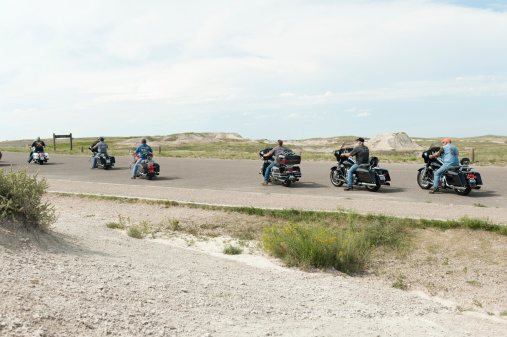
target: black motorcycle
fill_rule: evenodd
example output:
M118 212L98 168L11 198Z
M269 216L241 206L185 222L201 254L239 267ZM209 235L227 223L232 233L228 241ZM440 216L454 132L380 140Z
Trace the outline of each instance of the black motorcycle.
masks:
M278 155L278 164L272 167L268 181L271 182L281 182L284 186L289 187L293 183L299 180L302 176L301 171L299 166L295 166L301 163L301 156L295 153L290 150L287 150L282 153ZM259 173L264 176L267 168L275 159L272 155L264 158L264 154L269 153L273 148L267 148L260 151L259 154L263 160L263 165Z
M114 156L110 156L106 154L101 153L97 158L96 167L98 168L102 168L106 170L110 169L115 163L115 158ZM91 155L90 161L93 161L94 158L97 153L98 152L93 149L91 145L89 148L92 152L92 157Z
M471 161L467 158L461 158L460 165L448 167L446 171L440 176L440 188L447 189L454 189L457 194L465 196L469 194L472 189L481 189L482 181L480 174L468 166ZM422 189L429 189L433 186L434 174L443 164L443 159L439 156L431 158L429 156L439 151L441 147L435 147L433 143L428 150L423 152L422 155L426 166L419 168L417 176L417 182Z
M368 164L360 164L353 176L353 185L365 186L368 191L374 192L379 190L381 186L390 186L389 180L391 180L389 175L388 170L378 167L378 157L371 157ZM341 156L342 153L349 153L354 149L350 148L343 148L334 152L335 157L337 158L338 164L331 168L330 177L331 182L335 187L339 187L348 182L348 171L356 162L353 157Z

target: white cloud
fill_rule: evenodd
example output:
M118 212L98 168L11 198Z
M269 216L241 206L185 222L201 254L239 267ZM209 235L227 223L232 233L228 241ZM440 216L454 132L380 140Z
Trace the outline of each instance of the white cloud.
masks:
M180 112L221 116L226 112L238 117L238 111L256 111L243 118L262 118L290 110L296 105L315 107L331 105L335 111L346 109L341 105L358 106L344 111L359 115L367 112L358 107L366 105L375 111L375 105L384 102L417 100L419 105L441 96L459 102L464 98L482 98L484 109L496 109L488 100L492 97L507 97L506 44L501 43L507 30L507 13L422 0L293 2L288 0L277 1L235 2L226 0L181 2L156 0L144 3L132 0L106 2L97 0L68 4L53 0L41 2L4 0L0 14L0 46L5 52L0 54L0 86L2 90L0 113L4 115L32 107L48 118L55 119L66 114L100 110L113 120L124 113L125 105L142 113L150 110L155 119ZM315 118L305 126L311 131L318 115L297 112L291 119ZM132 130L139 130L139 124L131 125ZM156 105L165 107L155 112Z
M356 115L356 116L361 118L362 117L367 117L371 115L371 113L367 112L362 112Z

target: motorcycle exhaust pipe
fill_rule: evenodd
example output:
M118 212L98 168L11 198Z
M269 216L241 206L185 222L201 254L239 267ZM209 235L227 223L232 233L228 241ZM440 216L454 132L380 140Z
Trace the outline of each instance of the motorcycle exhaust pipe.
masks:
M457 186L453 185L449 185L447 186L453 189L462 190L466 190L466 187Z
M358 182L357 185L362 186L369 186L373 187L377 186L376 184L372 183L370 183Z

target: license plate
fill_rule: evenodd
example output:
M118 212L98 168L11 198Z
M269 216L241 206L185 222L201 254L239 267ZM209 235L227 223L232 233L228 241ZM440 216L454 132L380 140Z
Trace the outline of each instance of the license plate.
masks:
M475 187L476 183L476 180L472 178L471 179L470 177L469 182L472 187Z
M110 164L108 163L112 162L108 159L106 161L106 163Z
M385 181L385 176L383 175L379 175L380 180Z

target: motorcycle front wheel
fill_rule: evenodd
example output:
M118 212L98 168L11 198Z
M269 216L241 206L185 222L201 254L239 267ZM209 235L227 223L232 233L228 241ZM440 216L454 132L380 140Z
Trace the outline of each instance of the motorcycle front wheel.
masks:
M455 191L458 195L467 196L471 191L471 187L468 187L464 190L460 190L456 189Z
M343 181L339 180L340 176L340 172L337 170L332 170L330 173L330 178L331 182L335 187L339 187L343 185L344 183Z
M424 170L419 171L417 177L417 181L421 189L430 189L432 185L432 182L428 179L425 168Z

